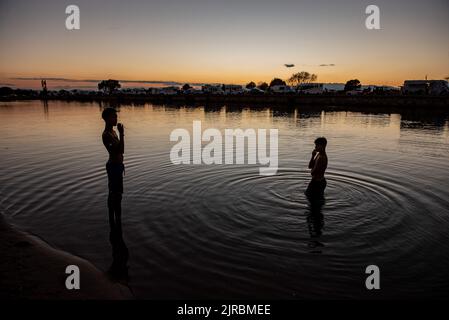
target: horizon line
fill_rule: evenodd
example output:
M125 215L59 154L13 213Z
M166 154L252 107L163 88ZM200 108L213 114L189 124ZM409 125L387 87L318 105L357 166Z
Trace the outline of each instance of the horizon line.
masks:
M181 82L177 81L155 80L140 80L118 79L113 79L123 83L130 83L153 84L178 85L191 84L189 85L200 86L210 84L214 84L216 85L223 84L227 84L229 83L215 82ZM52 81L68 82L77 83L83 82L92 83L98 83L104 80L109 80L107 79L76 79L60 77L9 77L8 79L12 80L27 81L39 81L43 80ZM346 82L315 82L315 83L344 85ZM398 87L400 86L382 84L376 86L383 86ZM374 86L377 84L361 84L364 86ZM262 83L267 81L259 81L258 83ZM7 84L1 84L6 86ZM9 86L13 84L8 84ZM287 82L286 80L282 79L283 80ZM247 82L249 83L253 81Z

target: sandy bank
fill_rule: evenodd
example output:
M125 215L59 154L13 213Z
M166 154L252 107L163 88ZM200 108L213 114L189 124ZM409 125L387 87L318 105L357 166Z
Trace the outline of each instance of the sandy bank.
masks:
M5 222L4 218L0 216L0 250L1 254L0 265L0 299L114 299L133 299L131 291L126 287L108 279L107 275L99 270L89 262L81 258L53 248L37 237L21 231ZM65 286L66 277L65 270L68 265L77 265L80 270L80 290L68 290Z

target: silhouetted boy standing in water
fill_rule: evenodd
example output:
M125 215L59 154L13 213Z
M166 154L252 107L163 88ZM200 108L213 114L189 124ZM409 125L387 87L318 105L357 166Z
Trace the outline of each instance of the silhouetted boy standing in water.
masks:
M305 193L309 199L314 200L322 199L324 196L324 191L326 187L327 183L324 174L327 167L328 161L325 149L327 144L326 138L320 137L315 140L315 148L312 153L312 156L309 163L309 169L311 169L312 180L311 180Z
M117 111L112 108L107 108L102 112L102 117L105 122L105 128L102 137L103 142L109 154L109 159L106 165L108 180L109 195L108 196L109 221L111 232L121 234L121 204L123 189L123 182L124 166L123 162L124 144L124 128L122 124L117 122ZM118 137L113 127L116 126L119 133Z

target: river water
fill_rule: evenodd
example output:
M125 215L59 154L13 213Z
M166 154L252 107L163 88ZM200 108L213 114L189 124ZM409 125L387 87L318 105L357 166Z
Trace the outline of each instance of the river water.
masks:
M138 298L410 298L447 297L449 286L449 127L447 115L318 111L297 109L214 107L180 107L143 105L120 105L119 121L125 123L125 191L123 197L123 236L129 251L129 279L125 280ZM88 259L106 272L112 261L107 212L107 180L105 169L107 153L100 139L104 126L101 116L103 105L95 103L27 101L0 103L0 211L11 223L40 236L54 246ZM193 120L200 120L203 128L279 129L279 168L275 176L259 175L259 165L173 165L170 160L170 151L175 143L169 140L170 133L179 127L192 131ZM317 136L327 136L329 161L324 204L316 212L303 193L310 179L307 165ZM366 290L365 267L376 264L380 270L380 290Z

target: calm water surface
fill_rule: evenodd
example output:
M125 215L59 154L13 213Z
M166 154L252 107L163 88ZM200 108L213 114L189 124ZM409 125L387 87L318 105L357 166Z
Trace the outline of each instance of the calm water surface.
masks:
M129 284L138 298L348 298L352 297L373 298L447 297L449 290L449 128L447 116L438 115L422 117L397 114L367 114L352 112L306 112L299 108L295 110L258 109L165 107L146 104L121 106L119 116L126 129L125 161L126 169L123 209L124 238L129 249ZM99 104L33 101L0 103L0 211L11 222L42 237L55 246L86 258L105 271L112 261L106 202L108 185L104 167L108 157L101 141L103 123L100 116L102 108ZM192 120L201 120L203 128L279 128L279 171L275 176L259 176L259 165L172 165L168 155L174 143L169 141L169 133L176 128L192 129ZM307 167L315 136L328 137L328 166L326 197L321 216L311 215L311 209L303 193L310 177ZM379 265L381 272L381 291L373 292L365 289L365 267L371 264Z

